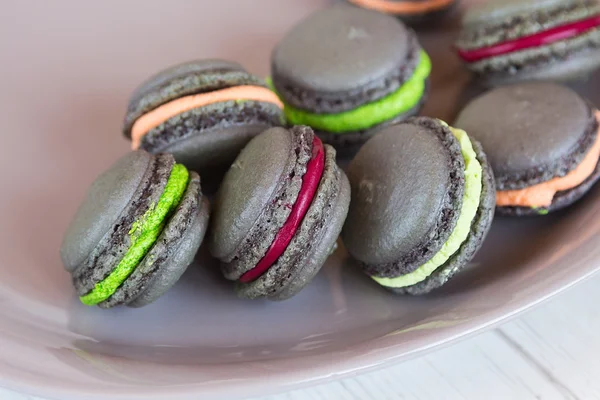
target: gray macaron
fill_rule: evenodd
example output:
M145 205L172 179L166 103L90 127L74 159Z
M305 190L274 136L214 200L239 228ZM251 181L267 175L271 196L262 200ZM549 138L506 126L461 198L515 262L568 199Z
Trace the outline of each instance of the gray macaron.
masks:
M350 187L345 174L336 165L334 148L322 144L309 127L294 127L289 129L272 128L255 137L243 150L226 175L216 198L208 244L212 255L221 260L223 273L226 278L237 282L236 290L240 296L249 298L266 297L272 300L283 300L296 294L313 278L320 269L334 246L345 219L350 199Z
M366 143L349 165L348 174L352 189L352 198L349 212L342 234L343 241L350 254L358 260L365 272L383 286L398 293L421 294L440 286L469 262L481 245L489 229L494 212L494 186L493 175L484 153L478 143L470 140L466 134L454 129L435 119L419 116L384 129Z
M483 145L486 150L495 174L498 193L498 213L511 215L531 215L544 214L566 207L582 197L600 177L600 169L598 165L598 128L597 111L574 91L558 84L532 82L506 86L492 90L472 100L459 115L454 125L465 130ZM573 174L579 174L575 179Z
M194 172L189 172L181 164L176 164L172 155L164 154L153 155L141 150L130 153L119 160L95 180L65 233L60 252L65 269L72 275L72 281L78 295L83 303L107 308L119 305L138 307L151 303L169 289L179 278L191 263L203 239L208 223L208 202L201 194L200 177Z
M215 59L206 59L187 62L168 68L149 78L138 87L131 96L124 121L123 130L126 137L132 140L132 149L140 148L152 153L166 152L172 153L177 161L198 172L206 179L221 171L225 172L239 152L252 137L270 127L284 125L285 121L279 100L266 86L264 81L249 73L237 62Z

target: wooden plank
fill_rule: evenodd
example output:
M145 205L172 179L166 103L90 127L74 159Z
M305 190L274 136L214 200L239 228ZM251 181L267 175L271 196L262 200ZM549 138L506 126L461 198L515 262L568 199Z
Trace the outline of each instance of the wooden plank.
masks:
M572 399L565 396L534 366L525 361L520 353L510 346L497 332L492 331L429 355L388 368L352 378L280 395L265 397L259 400L333 399L364 400L383 400L480 400L534 399L555 400Z

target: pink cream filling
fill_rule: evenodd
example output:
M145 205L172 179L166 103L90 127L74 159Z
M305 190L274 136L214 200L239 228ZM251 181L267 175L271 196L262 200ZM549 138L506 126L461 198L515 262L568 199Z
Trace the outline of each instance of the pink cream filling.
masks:
M315 136L312 145L312 154L311 158L307 164L307 168L302 180L301 188L296 201L292 207L291 212L283 226L278 232L273 242L263 257L254 268L248 271L241 276L239 282L247 283L257 279L271 267L283 253L291 241L309 208L313 200L322 176L324 168L324 149L321 140Z
M590 30L600 26L600 15L570 23L552 28L546 31L485 47L471 50L464 50L458 49L459 56L466 62L476 62L486 58L507 54L513 52L535 47L547 45L562 40L568 39L582 34Z

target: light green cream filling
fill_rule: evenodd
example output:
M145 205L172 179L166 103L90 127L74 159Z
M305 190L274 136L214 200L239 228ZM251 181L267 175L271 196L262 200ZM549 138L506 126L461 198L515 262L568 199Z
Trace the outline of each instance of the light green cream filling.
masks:
M88 305L95 305L109 298L117 289L131 274L156 241L161 233L165 224L166 219L172 214L179 204L187 187L189 179L189 172L182 164L175 164L171 172L164 190L157 204L151 206L142 217L134 222L129 232L130 246L126 253L117 266L105 279L100 282L87 294L80 297L82 303Z
M334 114L317 114L302 110L284 103L284 113L289 123L296 125L307 125L315 129L332 133L338 133L353 132L370 128L391 119L416 107L423 96L425 89L425 83L431 71L431 61L425 51L421 51L419 63L410 79L394 92L378 100L371 102L348 111ZM271 79L267 78L268 85L273 89Z
M456 253L460 247L466 240L470 232L472 223L479 207L482 190L482 167L478 160L469 138L465 131L449 127L452 132L459 142L461 147L461 151L465 162L465 187L463 201L458 220L456 225L450 236L439 252L434 255L431 259L414 271L408 274L393 278L387 278L371 277L380 284L387 287L396 288L411 286L424 280L439 267L446 263L450 257Z

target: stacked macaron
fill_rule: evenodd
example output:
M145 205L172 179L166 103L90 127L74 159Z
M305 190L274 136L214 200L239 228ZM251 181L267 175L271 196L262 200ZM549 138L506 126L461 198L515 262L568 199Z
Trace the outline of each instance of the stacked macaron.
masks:
M511 85L495 89L473 100L460 114L454 125L465 130L484 145L495 173L497 190L496 199L499 213L514 215L525 215L544 214L566 207L582 197L600 177L600 167L598 162L600 154L600 136L598 132L600 113L570 89L556 84L531 82Z
M494 212L494 198L495 194L493 174L482 148L463 131L450 127L442 121L425 117L418 117L386 128L367 142L348 166L348 175L352 190L352 199L348 216L342 232L343 241L348 251L377 283L397 293L418 294L426 293L444 284L470 261L481 245L490 227Z
M226 170L246 143L257 134L272 126L280 126L285 123L282 111L282 105L276 95L266 87L265 83L245 70L241 65L229 61L208 59L189 62L174 66L156 74L140 85L132 94L124 121L123 132L131 141L131 149L141 149L154 153L167 152L173 154L177 161L202 174L216 167L222 167Z
M492 0L472 7L467 12L463 21L463 30L457 42L458 53L469 69L473 71L490 84L495 85L510 82L537 79L565 80L577 78L600 67L600 4L595 0Z
M285 105L285 114L290 124L311 126L323 140L340 148L348 144L364 143L375 130L383 125L402 120L419 112L426 96L431 65L430 59L421 47L415 34L395 18L373 11L342 4L338 4L314 13L295 26L274 49L271 60L271 77L273 86Z
M174 285L192 261L203 239L208 224L208 202L202 196L199 176L176 163L172 155L162 154L154 156L144 151L134 151L122 158L96 179L72 221L65 234L60 252L65 269L72 275L72 282L82 303L107 308L119 305L138 307L151 303Z
M236 289L240 296L250 298L265 297L272 300L287 299L301 290L319 271L334 246L345 219L350 199L350 189L346 176L336 165L336 151L331 147L323 144L309 127L298 126L290 129L272 128L254 138L243 150L226 175L216 198L212 219L209 246L212 255L221 260L223 273L226 278L237 282Z

